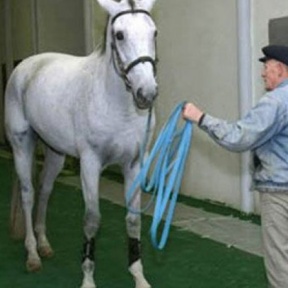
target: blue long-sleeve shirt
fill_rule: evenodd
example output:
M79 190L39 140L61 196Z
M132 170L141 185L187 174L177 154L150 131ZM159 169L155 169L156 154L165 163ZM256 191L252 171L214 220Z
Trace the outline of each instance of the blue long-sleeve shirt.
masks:
M202 129L208 133L212 139L225 148L231 151L237 152L252 151L253 157L253 163L251 171L253 180L253 188L260 191L288 191L288 78L272 91L266 93L257 104L249 112L244 118L234 122L230 122L205 114L199 126Z

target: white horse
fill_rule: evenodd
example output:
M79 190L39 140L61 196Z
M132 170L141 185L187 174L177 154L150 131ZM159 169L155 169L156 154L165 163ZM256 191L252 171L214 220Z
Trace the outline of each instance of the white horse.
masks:
M94 238L100 224L99 197L98 187L100 174L104 167L113 163L120 164L125 178L125 190L126 192L139 170L139 146L144 140L148 111L157 95L157 83L155 78L156 54L156 27L149 13L156 0L98 0L99 4L108 12L109 16L106 32L105 51L97 51L86 57L78 57L55 53L45 53L25 59L13 72L7 86L5 108L5 121L7 136L12 146L16 170L19 180L26 231L25 244L28 254L26 265L29 271L38 270L41 266L40 256L50 256L53 252L46 236L46 216L47 204L55 179L63 167L65 154L80 157L82 190L85 204L84 227L85 239L82 264L83 276L82 288L96 288L93 278L94 270ZM144 276L140 255L141 216L127 212L126 223L128 238L129 260L129 270L133 276L137 288L145 288L150 287ZM41 177L38 206L34 232L32 216L34 193L31 174L34 148L37 139L41 139L46 147L45 162ZM140 206L140 190L133 200L132 208L137 210ZM155 123L154 111L152 113L151 130L149 134L150 140Z

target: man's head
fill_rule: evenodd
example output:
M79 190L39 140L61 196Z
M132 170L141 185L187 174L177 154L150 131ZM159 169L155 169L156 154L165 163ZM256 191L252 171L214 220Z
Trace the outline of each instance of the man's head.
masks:
M268 92L274 89L284 80L288 78L288 47L281 45L268 45L262 49L264 56L258 60L264 63L264 67L262 72L262 76L265 84L265 88Z

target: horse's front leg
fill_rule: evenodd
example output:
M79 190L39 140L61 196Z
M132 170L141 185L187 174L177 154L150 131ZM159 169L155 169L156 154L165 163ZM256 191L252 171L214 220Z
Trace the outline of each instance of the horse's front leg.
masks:
M93 277L94 273L95 266L94 257L94 239L100 225L100 218L101 218L99 206L99 195L98 191L99 187L99 177L101 168L100 163L97 158L95 154L91 152L82 154L80 159L81 167L81 178L83 194L85 204L84 227L84 239L82 265L83 276L83 280L81 288L96 288Z
M126 226L128 237L128 252L129 270L133 277L135 281L135 288L150 288L151 286L147 281L144 276L142 263L141 258L141 244L140 240L141 236L141 213L133 213L128 210L126 218ZM137 164L132 167L131 166L127 167L124 171L125 181L125 191L128 191L134 179L137 175L139 171L139 164ZM131 211L140 211L141 207L141 193L140 189L138 189L130 203Z

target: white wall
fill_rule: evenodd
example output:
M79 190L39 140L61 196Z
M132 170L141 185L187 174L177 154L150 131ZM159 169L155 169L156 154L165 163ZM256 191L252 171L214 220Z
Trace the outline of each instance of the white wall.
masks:
M107 15L106 11L103 10L98 3L97 0L85 0L85 11L86 25L85 29L86 33L86 48L87 54L91 53L94 50L100 48L99 46L105 45L104 40L105 29L107 21ZM91 8L94 11L90 11Z
M37 16L36 23L33 23L32 8L33 1L29 0L10 0L11 12L12 32L14 60L18 60L26 58L34 53L33 38L33 34L34 28L38 33L38 42L39 52L52 51L79 54L79 55L84 54L85 49L84 32L84 9L83 4L84 0L36 0L37 8ZM1 40L0 51L2 51L4 45ZM4 5L4 1L1 1L1 5ZM36 25L37 27L31 27Z
M58 52L69 53L79 55L85 55L85 44L84 21L84 0L37 0L38 10L38 15L37 19L38 23L38 36L39 44L38 42L39 52Z
M210 1L184 0L178 1L166 0L158 3L157 20L159 31L159 54L160 60L159 69L160 97L157 104L158 119L160 125L165 121L176 103L184 100L193 101L206 111L216 116L233 120L238 118L237 53L236 1L226 0ZM192 147L185 174L181 192L190 196L222 202L234 207L240 208L240 156L224 150L215 144L201 131L195 127Z
M166 0L157 2L156 20L159 28L159 50L160 62L159 67L160 97L157 104L159 127L165 122L171 110L179 101L192 100L209 113L222 118L233 120L239 118L239 112L237 62L237 45L236 0L201 1L191 0L184 0L178 1ZM181 192L187 195L203 199L215 200L241 210L240 163L240 156L224 150L216 145L201 131L195 127L194 137ZM262 65L257 60L262 55L261 48L268 44L268 23L270 19L288 16L288 0L251 0L252 20L251 39L252 37L253 92L251 96L255 103L261 96L263 92L261 73ZM255 193L255 208L254 212L259 213L258 193Z
M3 131L3 108L4 104L3 93L3 83L2 79L3 79L2 69L4 61L5 55L4 47L5 43L5 33L4 26L5 20L4 22L5 17L4 12L4 1L0 1L0 144L4 142L4 133L2 132L1 131Z
M31 29L32 22L31 15L31 0L11 0L11 11L12 33L12 37L13 43L12 41L13 49L13 60L20 60L25 58L33 54L32 30Z
M0 1L0 63L2 63L4 62L4 58L5 50L4 52L5 38L5 34L4 25L5 23L4 18L5 20L4 9L5 11L4 4L5 4L4 1Z

